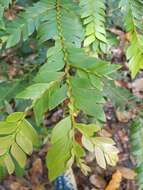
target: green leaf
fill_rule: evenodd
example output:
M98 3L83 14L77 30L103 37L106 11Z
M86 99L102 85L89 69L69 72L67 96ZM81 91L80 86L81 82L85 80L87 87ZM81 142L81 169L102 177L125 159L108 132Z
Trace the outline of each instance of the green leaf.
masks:
M21 12L23 13L18 14L16 19L11 22L7 24L7 31L6 42L7 40L6 48L9 48L14 46L18 43L19 43L22 38L23 41L27 40L30 35L34 33L34 32L38 27L40 23L45 15L45 14L49 8L52 8L50 4L47 2L38 2L34 4L33 5L33 6L27 8L26 11Z
M94 50L94 48L92 47L94 43L99 44L98 51L100 50L100 43L105 43L107 42L106 38L105 21L105 11L106 7L105 4L105 0L97 1L99 0L81 0L80 3L81 13L81 17L83 21L83 24L85 28L85 34L84 47L89 47L90 45L93 52Z
M52 145L48 152L46 159L47 166L49 170L49 178L50 180L54 180L57 176L61 175L67 168L67 163L70 158L71 158L72 142L70 135L71 127L71 121L69 116L58 123L53 130L51 139ZM55 169L56 166L56 171Z
M100 91L96 88L94 86L93 87L89 78L71 77L70 81L71 83L72 91L72 95L74 99L75 107L83 111L88 115L93 116L97 119L103 121L105 121L105 115L103 110L102 105L105 101L102 95L101 91Z
M138 0L130 0L132 1L127 1L127 6L123 7L123 1L120 5L121 7L124 11L127 16L126 15L125 23L126 29L130 34L130 42L129 46L127 50L127 58L129 62L129 70L130 68L132 78L135 78L137 74L143 67L143 60L142 62L143 54L142 48L143 46L143 35L142 37L143 32L142 19L141 19L143 15L143 5L142 1Z
M12 142L13 142L13 140L12 136L6 136L4 137L0 137L0 156L4 155L10 147Z
M49 70L45 68L45 69L40 70L36 77L34 79L35 82L38 83L42 82L43 83L48 83L52 81L59 80L64 76L64 73L63 72L59 72L47 71Z
M79 144L75 142L73 145L73 150L77 160L78 162L78 158L79 159L84 156L85 156L85 152L83 148L82 148L80 144L79 146Z
M55 46L50 48L49 50L48 48L47 55L47 59L48 59L47 63L43 65L40 69L40 71L42 71L46 70L50 72L59 71L63 69L65 64L64 61L64 55L63 53L61 44L59 40L56 40L55 45Z
M113 64L110 64L109 62L99 59L92 57L87 56L87 55L83 49L79 48L71 47L71 45L68 49L69 53L69 64L73 67L84 70L85 72L97 75L97 76L101 76L110 77L110 74L113 73L121 67L121 66Z
M25 154L19 146L15 143L14 143L11 148L11 153L12 155L18 163L22 168L25 166L26 162L26 155Z
M14 33L10 35L7 42L6 48L9 48L13 46L19 42L21 38L21 32L20 28L18 28L13 32Z
M91 99L90 98L91 102L93 100L97 103L104 103L105 101L103 97L102 98L102 93L96 88L93 86L92 85L92 84L89 78L75 77L71 77L71 80L70 81L72 86L73 94L75 94L75 96L80 96L81 98L85 98L90 97Z
M134 107L135 105L135 103L136 97L133 96L130 92L130 91L124 88L118 87L120 86L115 85L114 81L105 81L104 79L104 84L103 95L108 98L110 98L110 99L115 107L122 109L122 110L126 108L124 107Z
M4 162L8 171L9 174L12 174L14 172L15 168L15 166L11 157L8 153L6 156L5 154Z
M23 119L22 125L23 127L21 129L21 133L30 140L31 140L32 144L37 145L38 143L38 135L36 131L28 121L24 120Z
M49 178L50 180L54 180L57 176L59 176L65 172L68 168L67 166L67 162L70 160L71 156L72 143L70 139L66 137L64 137L64 139L52 145L53 146L49 149L46 160L47 166L49 170ZM56 171L55 169L56 166Z
M131 150L133 155L136 161L136 166L135 171L137 174L136 178L140 189L142 189L143 183L142 179L143 169L143 139L142 141L143 135L143 130L142 126L143 122L141 117L136 117L131 124L130 129L130 134Z
M90 74L89 76L91 84L96 88L101 91L105 88L103 88L104 86L104 85L101 79L102 78L97 77L96 75Z
M25 113L23 112L16 112L11 114L7 117L6 122L11 122L9 123L13 122L11 123L16 122L17 122L24 119L25 117Z
M67 86L65 85L64 84L61 88L59 84L53 86L45 92L34 104L34 112L36 117L36 121L38 125L42 122L43 117L44 113L48 110L50 110L54 108L64 101L66 99L67 95Z
M16 141L17 143L22 149L25 153L30 155L31 154L32 154L33 149L32 142L25 136L24 135L21 131L16 135Z
M62 49L62 47L60 41L57 40L55 43L55 46L49 49L48 48L47 55L48 62L41 67L39 71L34 80L34 81L38 83L39 82L48 83L55 80L59 80L65 74L62 72L58 72L61 71L63 69L65 64L64 59L64 55Z
M1 121L0 124L0 135L5 135L12 134L17 128L17 126L15 125L12 124L14 123L8 123L4 121Z
M7 169L9 174L12 174L16 168L15 163L15 159L22 169L23 167L24 169L26 162L26 154L30 155L31 154L33 150L33 146L37 144L38 142L38 137L36 132L29 122L25 120L25 113L21 112L15 112L8 116L5 121L1 122L2 125L3 123L0 138L0 161L1 159L4 163ZM9 132L7 131L10 126ZM5 126L5 130L4 128ZM12 154L12 158L11 156Z
M91 35L87 37L84 41L84 47L86 47L93 43L95 40L95 36L93 35Z
M91 137L92 136L98 131L101 129L94 124L88 124L76 123L75 127L80 131L83 135Z
M33 111L34 109L34 111L35 116L36 122L39 126L41 124L43 120L44 114L49 108L49 94L50 94L49 90L47 91L38 99L37 100L34 104Z
M52 133L51 141L52 143L53 144L60 140L60 139L64 139L62 138L69 136L69 133L71 129L71 121L70 117L68 117L64 119L57 124L53 130Z
M64 101L67 97L67 85L64 85L60 88L55 89L55 91L51 94L49 104L49 108L50 110L54 108Z
M127 58L129 61L129 68L131 72L132 78L136 78L135 77L139 71L139 70L143 68L143 60L142 62L143 54L142 49L143 45L142 40L142 36L138 35L135 33L133 33L130 46L128 47L127 52Z
M52 82L50 83L39 83L32 85L27 88L22 92L17 95L16 97L22 99L28 99L35 100L41 97L41 96L46 90L50 88L53 83Z
M65 39L68 43L72 43L76 45L74 46L80 47L83 39L83 31L81 23L76 13L71 9L73 8L66 8L65 3L67 2L65 1L61 1L57 4L56 4L56 0L51 1L53 2L49 2L54 5L54 9L48 11L43 23L39 26L38 31L38 36L39 40L41 43L46 41L50 39L54 39L54 40L58 39L59 35L59 29L58 27L60 21L60 24L62 27L63 35ZM60 19L58 21L57 23L57 15L58 14L60 15ZM56 5L59 7L58 12L58 13L57 12Z

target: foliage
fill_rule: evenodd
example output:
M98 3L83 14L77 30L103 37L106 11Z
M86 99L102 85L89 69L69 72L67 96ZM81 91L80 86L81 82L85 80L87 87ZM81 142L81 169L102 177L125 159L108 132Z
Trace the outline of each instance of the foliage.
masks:
M1 121L0 124L0 166L2 167L5 165L9 174L11 174L14 172L15 168L15 161L18 163L21 168L23 168L25 166L26 162L26 154L30 155L32 153L33 149L33 145L37 143L38 141L38 137L36 132L29 122L25 120L25 113L19 112L18 112L10 114L5 121Z
M143 2L139 0L133 1L135 0L127 0L126 3L127 5L125 9L124 3L125 5L125 1L122 0L120 4L121 8L126 12L127 16L125 20L125 26L128 33L129 31L130 36L130 40L131 42L127 50L127 58L129 61L129 67L131 71L132 78L134 78L137 74L139 71L139 70L143 68L143 61L142 63L143 57L142 49L143 45L142 30L143 25L142 21L143 11Z
M123 104L127 104L131 98L130 93L126 90L120 93L121 89L115 89L122 95L118 97L112 91L112 77L120 67L118 65L112 64L100 55L105 51L107 44L105 24L106 10L106 2L103 0L99 1L95 0L82 0L78 3L66 0L40 0L26 8L17 15L16 19L9 21L3 18L4 26L0 32L0 36L2 43L2 51L13 47L20 48L23 43L35 38L38 48L45 45L47 48L47 54L41 63L28 73L28 76L24 72L24 77L20 80L10 81L7 85L3 80L0 84L1 91L0 94L0 101L8 101L12 98L16 98L16 100L30 100L30 107L26 108L24 112L19 112L11 113L5 120L0 122L0 141L2 142L0 146L0 167L6 167L9 174L15 172L15 163L17 163L23 168L26 162L26 156L32 153L34 145L36 145L38 140L35 130L25 118L29 110L33 110L37 127L42 125L45 113L61 106L64 111L64 117L56 125L52 131L51 138L51 144L46 157L46 162L49 172L49 179L53 180L72 166L74 161L86 176L91 169L86 165L84 158L86 150L95 154L96 160L99 166L106 169L107 164L114 166L118 160L118 151L113 140L109 138L99 137L97 133L100 129L97 123L103 124L106 120L103 108L107 98L113 99L116 106ZM126 23L127 29L131 34L132 41L127 51L127 55L129 60L129 64L133 77L137 74L138 70L142 67L139 61L137 64L135 60L142 61L141 57L142 55L140 47L138 45L140 37L140 22L139 18L140 14L135 8L142 2L137 0L137 5L131 0L128 1L127 12L132 15L131 19L128 19ZM83 122L77 121L77 117L81 112L91 118L94 118L96 122ZM7 9L10 2L3 4L4 1L0 1L0 6ZM81 137L79 141L75 138L77 133L80 133ZM6 89L2 88L6 84ZM28 77L34 74L34 77ZM14 85L12 89L9 86Z
M4 10L8 8L10 6L8 5L12 3L12 0L1 0L0 3L0 17L2 20L3 16Z
M121 110L125 110L126 108L130 109L135 107L135 105L138 100L138 98L133 95L130 91L124 88L120 87L116 85L115 85L114 81L104 81L105 86L104 87L103 93L105 97L109 98L112 102L113 105L117 108Z
M130 127L132 149L132 152L135 158L137 163L136 167L137 179L139 187L139 189L142 189L143 187L143 180L142 176L143 172L143 146L142 142L143 132L142 124L143 122L141 118L136 118L132 123Z
M92 48L94 52L98 51L99 48L104 51L105 51L105 45L107 41L106 39L105 20L105 11L106 7L105 4L105 0L97 1L99 0L82 0L80 1L81 13L81 17L83 21L83 25L85 26L85 34L84 47L88 47L91 46L91 50Z

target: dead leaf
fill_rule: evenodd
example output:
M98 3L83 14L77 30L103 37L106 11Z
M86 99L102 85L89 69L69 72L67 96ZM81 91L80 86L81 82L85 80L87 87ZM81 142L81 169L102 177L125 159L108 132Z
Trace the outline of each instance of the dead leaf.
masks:
M91 183L91 184L98 188L104 189L106 185L106 182L101 176L97 175L92 175L92 177L91 175L89 179Z
M14 182L10 184L10 190L28 190L28 188L23 186L21 186L23 185L18 182Z
M101 129L103 130L99 131L99 135L103 137L112 137L112 134L106 130L105 129Z
M143 78L138 78L140 79L136 79L132 84L132 90L134 95L140 98L143 98Z
M13 21L16 17L16 16L13 10L10 9L8 10L4 13L4 15L6 19L11 21L12 19Z
M43 167L42 162L40 158L37 158L34 163L33 162L32 168L29 173L30 173L30 179L32 183L33 184L37 184L35 185L39 184L40 178L42 176L43 172Z
M133 117L131 113L126 111L120 112L121 111L116 111L116 114L118 121L125 123L128 123L132 118Z
M89 163L93 162L93 161L95 158L95 154L90 152L86 155L86 159L85 157L87 163Z
M120 171L118 169L113 175L111 180L108 185L105 189L106 190L119 190L121 181L122 179L122 175Z
M45 189L44 184L41 184L37 185L37 186L32 189L34 190L44 190Z
M129 168L123 167L117 167L120 172L121 172L123 178L124 177L126 179L131 180L135 179L136 175L136 173L134 172L135 171Z

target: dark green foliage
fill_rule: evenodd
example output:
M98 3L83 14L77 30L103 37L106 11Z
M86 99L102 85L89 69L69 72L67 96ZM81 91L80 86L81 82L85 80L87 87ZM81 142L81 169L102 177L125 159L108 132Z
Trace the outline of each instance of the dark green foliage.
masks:
M132 146L132 152L136 160L137 166L136 164L136 168L135 170L137 174L137 179L139 187L138 189L141 190L143 189L143 177L142 179L143 173L143 139L142 141L143 137L143 127L142 129L143 122L141 118L136 118L132 123L130 127L131 139L130 137Z
M114 82L115 81L107 81L109 82L104 81L105 85L104 88L104 92L103 92L105 96L105 97L110 98L110 99L115 107L120 109L123 110L127 108L129 109L130 108L134 108L135 105L137 100L139 100L134 96L133 96L131 92L128 90L124 88L116 86Z

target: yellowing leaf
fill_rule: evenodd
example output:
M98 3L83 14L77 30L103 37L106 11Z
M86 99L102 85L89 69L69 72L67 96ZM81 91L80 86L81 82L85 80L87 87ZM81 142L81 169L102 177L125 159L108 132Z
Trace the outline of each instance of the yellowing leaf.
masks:
M12 174L16 168L15 161L17 161L18 165L22 168L24 168L26 163L26 154L31 154L33 150L33 145L36 145L38 140L37 134L35 130L27 120L26 122L25 115L27 115L23 112L16 112L9 115L4 122L0 122L1 127L0 134L0 159L3 164L4 162L5 167L6 167L9 174Z
M94 150L94 146L92 142L87 138L83 135L82 138L82 143L83 145L88 151L93 152Z
M95 137L97 138L93 139L92 140L95 146L95 153L97 161L100 166L105 169L106 167L106 163L112 166L115 166L118 160L118 152L119 152L117 148L113 145L115 145L115 143L112 139L105 137L107 138L101 137ZM99 161L98 154L99 154L101 158ZM102 162L101 160L102 158Z
M89 165L88 167L83 159L79 159L78 165L83 173L83 174L87 176L90 171L91 173L91 168L90 170Z
M101 147L95 147L94 151L96 158L97 163L101 168L106 169L106 163L104 153L100 148Z

